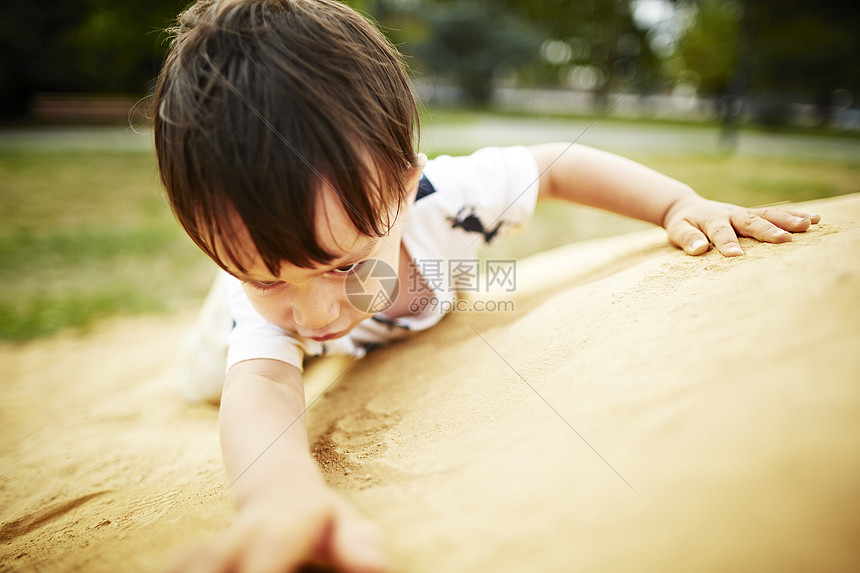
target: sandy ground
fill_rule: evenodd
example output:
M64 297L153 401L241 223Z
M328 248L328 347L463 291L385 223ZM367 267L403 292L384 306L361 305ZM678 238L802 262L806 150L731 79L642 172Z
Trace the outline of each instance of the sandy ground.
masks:
M791 243L777 246L746 243L747 256L730 260L713 253L693 259L667 246L661 230L578 244L530 259L518 265L518 292L493 295L516 304L516 312L457 313L432 330L360 360L319 399L309 414L310 444L329 482L384 528L397 572L522 571L846 571L860 568L860 275L860 195L814 203L825 222ZM233 515L220 463L215 407L183 403L173 385L175 349L194 312L183 315L107 322L89 334L0 347L3 399L0 403L0 569L15 571L153 571L187 545L223 528ZM308 368L309 400L322 393L348 362L329 358Z

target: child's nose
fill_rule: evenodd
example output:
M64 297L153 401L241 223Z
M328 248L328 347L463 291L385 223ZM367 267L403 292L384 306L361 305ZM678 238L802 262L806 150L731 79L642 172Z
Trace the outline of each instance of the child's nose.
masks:
M316 330L324 328L339 318L339 305L335 299L328 297L321 293L309 292L299 300L296 303L292 308L293 320L298 327L309 330Z

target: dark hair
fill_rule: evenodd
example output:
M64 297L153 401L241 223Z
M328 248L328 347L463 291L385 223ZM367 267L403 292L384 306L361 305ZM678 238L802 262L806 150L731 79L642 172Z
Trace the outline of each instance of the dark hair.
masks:
M173 43L157 81L154 104L156 152L160 174L175 216L196 244L224 269L225 265L214 244L218 236L230 261L246 272L235 245L230 213L233 209L244 223L267 268L276 276L283 260L304 268L330 262L337 254L328 252L318 244L313 220L317 196L325 177L338 195L354 226L366 236L380 236L386 234L406 195L405 172L415 161L418 122L415 102L400 54L370 22L348 7L333 0L202 0L180 14Z

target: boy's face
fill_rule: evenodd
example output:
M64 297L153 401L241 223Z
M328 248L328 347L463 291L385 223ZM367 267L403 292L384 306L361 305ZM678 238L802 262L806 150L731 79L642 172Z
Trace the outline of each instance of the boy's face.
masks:
M246 228L237 215L234 220L239 251L244 254L243 261L248 272L242 273L227 261L224 262L232 274L241 280L247 297L259 314L269 322L304 337L320 341L341 337L374 313L355 307L346 297L349 281L355 281L367 261L374 259L382 261L394 269L399 269L403 223L408 217L425 160L421 155L419 164L407 173L409 196L396 221L386 236L377 238L361 234L354 226L334 190L328 185L321 184L315 218L315 226L319 244L327 251L338 255L330 264L309 269L298 267L289 263L282 263L278 276L270 273L257 252Z

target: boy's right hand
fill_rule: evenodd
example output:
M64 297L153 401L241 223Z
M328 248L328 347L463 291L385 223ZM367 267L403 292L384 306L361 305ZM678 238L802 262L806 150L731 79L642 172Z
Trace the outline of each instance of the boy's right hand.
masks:
M276 499L260 496L244 505L240 510L234 523L224 532L210 541L188 552L167 569L167 573L208 573L233 571L253 573L279 573L295 571L307 564L329 566L346 573L379 573L387 570L378 528L360 515L352 506L328 488L321 487L315 492L303 491L300 499Z

